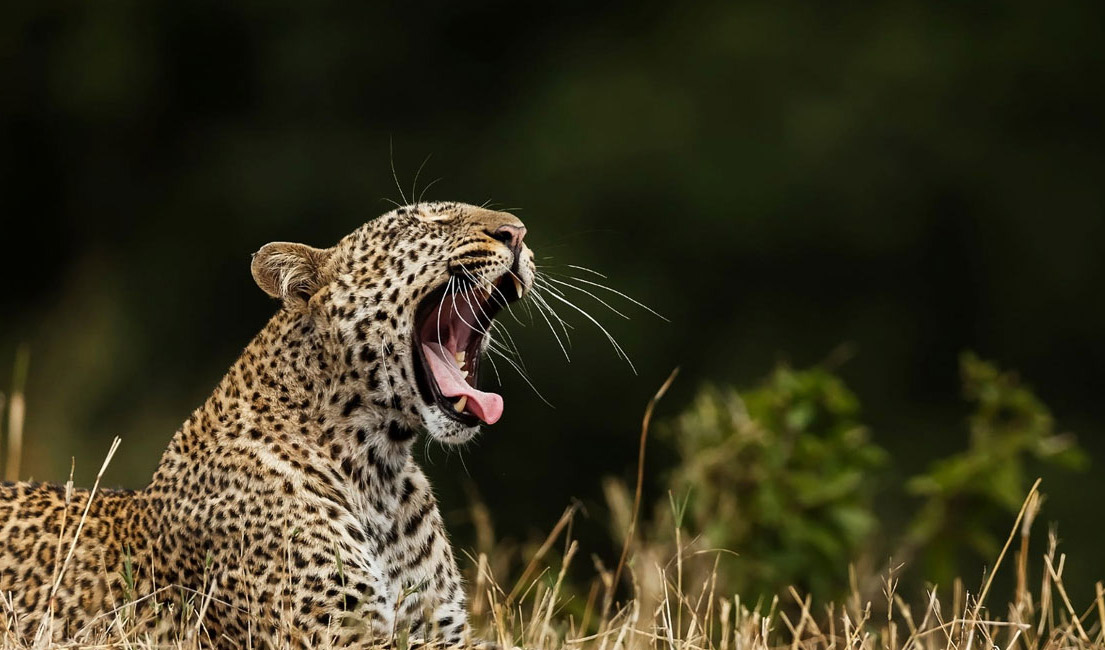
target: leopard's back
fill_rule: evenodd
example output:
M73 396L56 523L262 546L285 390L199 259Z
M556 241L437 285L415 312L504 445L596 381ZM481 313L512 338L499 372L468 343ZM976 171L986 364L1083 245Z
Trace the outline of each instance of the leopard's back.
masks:
M0 593L13 593L15 631L29 640L54 601L54 620L67 621L67 636L89 625L97 615L111 609L125 595L123 579L118 569L127 553L137 511L134 492L122 490L98 490L89 504L91 489L67 488L58 484L0 482ZM72 543L78 533L78 544Z

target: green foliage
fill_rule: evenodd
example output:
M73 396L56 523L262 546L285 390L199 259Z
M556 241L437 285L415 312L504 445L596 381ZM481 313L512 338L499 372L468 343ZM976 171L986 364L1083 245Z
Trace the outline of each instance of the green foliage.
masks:
M678 494L694 489L689 502L689 525L705 536L707 546L734 550L742 557L724 562L723 573L746 593L774 593L779 585L797 584L819 593L836 593L846 583L848 562L858 554L877 526L870 506L874 490L873 471L884 464L885 452L869 441L866 429L859 423L859 402L840 380L823 369L797 371L780 366L761 387L740 395L733 389L708 386L702 389L689 410L679 417L667 431L683 458L671 479Z
M1085 466L1086 457L1069 434L1057 434L1050 411L1013 373L1006 372L970 353L965 353L959 362L964 395L976 408L969 418L969 447L962 452L934 462L928 471L907 482L908 492L927 499L907 532L906 549L923 548L930 580L947 579L956 574L956 556L961 549L970 549L986 558L994 558L1003 539L994 527L1019 510L1028 488L1032 460L1070 470Z
M748 595L777 593L791 585L827 597L839 596L849 588L849 565L880 571L887 555L896 562L921 559L927 580L944 582L968 569L958 562L971 555L982 562L993 561L1039 463L1067 470L1081 467L1087 460L1070 435L1057 434L1048 408L1015 377L969 353L961 358L962 391L974 408L968 419L970 443L966 450L934 462L928 471L899 484L877 472L886 465L887 453L872 441L861 421L859 401L841 380L822 368L798 371L781 366L759 386L747 391L711 386L703 387L690 407L663 430L678 450L679 459L670 478L669 502L653 524L653 534L661 539L664 527L685 525L709 547L734 550L740 557L727 557L719 566L727 588ZM904 505L910 495L924 500L905 532L879 530L872 497L882 484L891 490L887 503Z

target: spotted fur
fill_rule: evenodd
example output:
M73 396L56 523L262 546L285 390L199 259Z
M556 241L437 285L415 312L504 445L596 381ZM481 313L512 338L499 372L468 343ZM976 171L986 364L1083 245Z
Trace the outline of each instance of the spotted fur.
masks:
M404 638L459 643L467 638L465 592L431 487L410 454L417 431L424 429L438 441L460 444L479 430L451 417L417 388L412 350L414 319L420 301L454 277L490 281L512 274L528 292L534 277L533 254L526 245L497 236L503 227L524 234L521 222L511 215L454 202L403 207L370 221L328 250L288 243L268 244L253 257L252 272L260 287L281 301L281 308L243 352L208 399L176 431L148 487L137 491L100 490L88 505L90 491L45 484L0 483L0 591L15 609L0 604L0 621L15 621L14 634L29 642L41 627L53 639L89 639L122 616L143 622L162 638L193 634L215 647L312 647ZM87 504L89 510L64 572L59 573Z

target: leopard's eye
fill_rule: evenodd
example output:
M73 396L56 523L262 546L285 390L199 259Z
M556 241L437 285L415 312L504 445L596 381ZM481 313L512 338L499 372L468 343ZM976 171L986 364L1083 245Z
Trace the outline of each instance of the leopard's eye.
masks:
M419 217L423 220L429 222L442 224L450 222L455 218L455 215L448 213L435 213L425 214L419 213Z
M446 224L453 222L464 213L459 209L457 204L437 202L430 202L424 203L419 201L398 210L400 214L412 216L423 223Z

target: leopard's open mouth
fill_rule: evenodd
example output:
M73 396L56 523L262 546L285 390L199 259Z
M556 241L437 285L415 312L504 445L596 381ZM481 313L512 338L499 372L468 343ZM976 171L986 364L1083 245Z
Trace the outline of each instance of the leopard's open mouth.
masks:
M478 390L481 355L485 347L484 340L494 317L502 307L520 298L521 286L509 271L490 287L481 287L455 276L449 282L430 293L420 304L415 317L413 354L416 379L421 395L427 404L437 404L443 414L468 426L474 426L480 423L493 424L502 416L503 400L499 394Z

